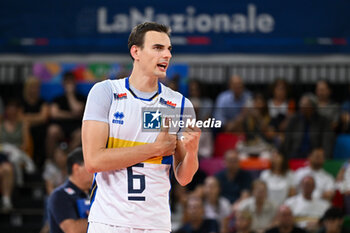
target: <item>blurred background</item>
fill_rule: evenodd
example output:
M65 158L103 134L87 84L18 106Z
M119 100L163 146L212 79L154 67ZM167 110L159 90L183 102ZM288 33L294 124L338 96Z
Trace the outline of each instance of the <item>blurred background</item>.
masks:
M188 97L193 103L199 119L216 118L225 122L221 129L209 131L202 134L199 151L200 168L191 184L183 189L173 180L171 196L173 231L184 232L193 221L217 220L218 232L239 232L241 219L247 220L248 227L259 233L282 223L278 218L282 203L288 204L298 225L310 232L327 230L322 217L327 218L326 211L331 205L341 211L342 227L350 226L350 169L347 164L350 154L350 2L343 0L275 1L242 0L236 1L157 1L123 0L29 1L18 0L0 2L0 175L2 200L0 214L0 232L47 232L45 212L46 200L53 189L66 179L65 161L69 151L80 144L80 129L83 110L75 112L68 107L65 97L73 90L75 97L84 106L89 89L98 81L127 77L133 67L127 46L128 35L134 26L145 21L153 21L170 26L172 30L173 57L164 83ZM315 184L316 198L326 202L328 207L312 213L299 213L287 199L302 195L304 178L311 174ZM273 218L262 220L253 207L247 212L247 201L259 198L273 203ZM197 197L203 210L199 213L193 213L188 209ZM61 112L72 114L68 119L62 119ZM276 203L276 192L285 191ZM216 188L209 185L217 185L218 193L209 193ZM237 179L244 177L245 184L240 184ZM202 216L198 219L191 219L191 215ZM313 220L305 224L305 217Z

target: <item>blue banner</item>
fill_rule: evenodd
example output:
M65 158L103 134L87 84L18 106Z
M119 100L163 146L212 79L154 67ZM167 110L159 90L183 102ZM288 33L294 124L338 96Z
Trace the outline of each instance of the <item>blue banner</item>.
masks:
M3 1L0 5L0 53L40 54L61 53L117 53L128 54L127 41L129 33L134 26L145 21L156 21L170 26L172 30L172 42L175 53L252 53L295 54L350 53L350 1L344 0L316 0L300 1L254 0L248 1L244 0L228 1L220 0L212 1L208 0L194 1L176 0L178 1L140 0L129 1L123 0L89 0L33 1L17 0L13 1Z

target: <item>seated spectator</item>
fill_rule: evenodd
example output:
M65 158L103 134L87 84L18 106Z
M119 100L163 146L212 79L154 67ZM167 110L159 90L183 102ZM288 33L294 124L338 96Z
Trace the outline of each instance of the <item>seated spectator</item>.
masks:
M350 84L348 87L348 92L347 96L348 96L347 100L342 103L340 111L340 118L336 128L336 132L339 133L350 133L350 100L349 96L350 92Z
M306 158L309 152L312 148L321 147L324 149L326 157L329 158L332 152L334 141L334 135L331 129L329 120L326 118L318 114L317 109L317 104L314 96L308 94L303 96L300 100L299 105L300 108L298 113L290 119L286 129L284 144L284 151L285 155L289 158Z
M337 175L336 182L335 186L338 191L343 195L344 195L344 201L346 214L349 214L350 216L350 170L349 161L346 161L339 171Z
M318 109L318 113L322 116L326 117L331 123L331 127L333 130L336 126L337 122L339 118L339 105L336 103L332 102L331 97L330 99L332 91L328 82L324 80L321 80L317 82L315 91L317 98Z
M6 155L0 152L0 187L2 199L2 210L6 212L12 209L13 207L11 199L12 195L14 180L14 172L13 168L11 164L8 160Z
M285 80L281 79L276 79L272 85L271 89L272 98L268 100L268 106L269 114L271 118L271 125L279 132L284 132L287 122L288 118L294 113L295 109L295 100L288 100L289 90L289 85Z
M218 233L219 231L219 226L216 220L210 219L206 219L204 213L204 206L201 198L195 195L191 195L187 200L186 205L184 219L184 225L176 232L181 233Z
M243 131L245 134L245 140L243 144L239 149L242 153L250 155L259 155L264 152L271 151L271 145L277 144L275 136L276 136L274 128L270 126L270 121L271 119L269 115L266 101L264 96L260 93L255 93L253 99L252 104L248 106L246 110L244 119L242 119L242 123Z
M304 177L309 175L315 178L315 189L313 193L313 198L321 198L331 202L335 192L335 182L333 177L327 172L323 169L323 165L325 160L324 150L321 148L316 148L309 154L308 159L309 165L305 167L299 168L295 173L295 185L297 186L301 181Z
M318 226L318 221L329 207L330 206L329 202L318 198L314 198L312 195L315 189L315 179L311 176L305 176L301 181L301 193L296 196L291 197L286 200L285 204L290 207L294 215L297 226L298 226L309 231L313 231L317 230Z
M225 153L224 157L225 163L226 168L218 173L217 172L216 177L220 183L221 191L220 195L227 198L232 204L239 199L243 199L249 196L249 191L251 186L252 180L250 173L246 171L240 169L240 164L238 152L234 150L230 150Z
M63 79L64 94L56 98L52 103L50 107L51 124L49 126L47 134L47 156L51 157L56 144L60 141L64 141L65 139L69 139L69 148L75 148L81 144L81 135L80 131L82 116L84 109L85 101L85 97L77 93L75 87L75 78L73 73L68 72L64 74Z
M204 158L208 158L212 157L214 148L214 141L212 132L209 130L205 130L201 132L201 135L198 148L198 153L199 159ZM193 107L195 111L196 116L197 116L201 113L199 113L201 110L200 103L198 99L194 99L190 101L192 101Z
M45 182L46 194L44 205L45 212L44 217L44 225L39 233L49 232L49 228L47 208L47 201L48 197L53 191L56 188L60 185L62 185L67 178L67 167L66 165L67 161L67 157L66 150L67 152L67 147L66 143L60 143L56 148L52 160L48 159L45 164L43 174L43 178Z
M238 208L240 210L249 210L252 214L252 230L256 232L263 232L272 225L276 212L276 208L272 202L267 199L267 187L264 181L259 180L255 180L253 183L252 197L246 199L240 202Z
M262 180L267 184L268 190L268 198L276 207L281 205L286 199L288 197L296 194L296 192L293 172L288 169L288 161L286 157L282 155L279 151L275 150L272 154L271 160L271 166L269 170L265 170L261 173L260 178Z
M14 166L16 182L17 186L22 186L24 177L23 176L22 167L24 166L27 173L33 173L35 170L35 166L32 160L26 152L29 148L29 132L27 123L21 119L21 113L20 102L15 99L11 99L6 103L5 110L5 117L2 123L0 123L0 144L1 142L0 150L7 155L7 159Z
M344 218L344 213L340 209L333 207L331 207L326 211L321 220L322 226L318 233L347 233L350 231L349 230L344 228L343 226Z
M196 118L201 120L205 120L212 116L213 101L209 98L202 95L203 91L205 93L203 90L203 87L200 81L195 79L191 79L188 84L189 88L189 99L193 104L193 102L197 102L198 111L196 113Z
M251 94L245 90L243 82L241 76L235 75L230 78L229 85L229 90L223 92L219 94L216 101L214 115L216 119L221 121L223 126L224 126L226 131L232 131L237 130L240 126L236 123L242 121L244 109L251 100Z
M277 226L265 231L265 233L306 233L306 231L296 226L295 225L293 214L291 210L288 206L284 205L283 205L279 207L277 215Z
M251 230L252 220L252 215L250 211L246 210L242 210L237 212L235 220L235 230L231 232L238 233L253 233L255 232Z
M48 209L50 232L55 233L71 232L80 233L86 233L88 224L87 218L88 206L86 206L86 201L88 198L88 192L92 184L93 175L87 171L84 165L82 148L77 148L68 155L67 162L67 168L69 177L65 183L54 190L49 198L48 205Z
M40 82L37 78L33 77L29 77L26 81L24 86L23 95L23 119L27 122L33 142L34 149L33 153L35 162L38 167L41 168L45 160L45 145L42 141L46 136L46 124L49 117L49 106L44 100L40 98Z
M230 215L231 211L231 205L229 201L229 200L224 197L220 196L220 185L218 181L215 177L211 176L210 176L205 179L205 180L203 192L204 201L205 217L208 219L214 219L221 225L219 226L223 226L223 221Z

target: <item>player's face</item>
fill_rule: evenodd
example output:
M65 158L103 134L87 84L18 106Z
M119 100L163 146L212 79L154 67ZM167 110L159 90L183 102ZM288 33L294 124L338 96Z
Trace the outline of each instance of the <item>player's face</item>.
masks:
M140 49L139 58L139 63L142 69L146 73L144 74L151 77L153 76L163 78L166 76L166 71L169 65L170 59L172 57L171 52L171 44L169 36L165 33L153 31L148 31L145 35L143 48Z

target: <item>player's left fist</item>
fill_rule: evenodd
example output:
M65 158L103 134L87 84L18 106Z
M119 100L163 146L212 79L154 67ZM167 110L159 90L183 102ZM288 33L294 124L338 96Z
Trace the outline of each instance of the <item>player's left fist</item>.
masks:
M198 150L198 146L200 138L201 132L201 131L198 127L194 127L188 126L182 134L181 140L187 152L192 153L196 153L197 155Z

